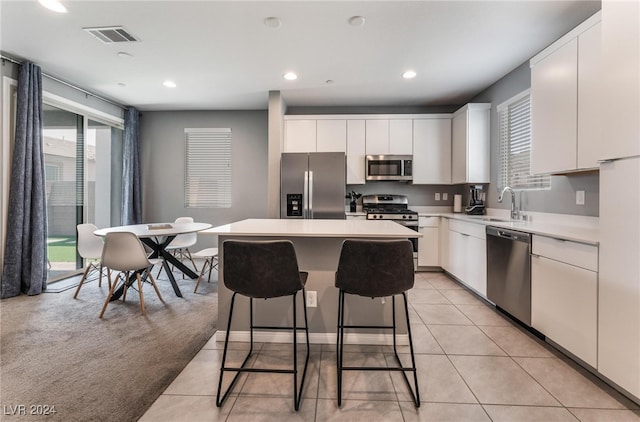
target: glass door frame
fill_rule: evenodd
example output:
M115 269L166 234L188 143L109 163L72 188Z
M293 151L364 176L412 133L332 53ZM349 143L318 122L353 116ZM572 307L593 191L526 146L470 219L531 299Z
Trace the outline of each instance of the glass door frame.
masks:
M89 197L89 178L87 161L88 159L88 150L87 145L89 126L89 120L104 124L113 128L124 130L124 119L117 117L72 101L60 96L43 91L43 105L45 104L74 114L81 119L82 127L82 132L81 136L76 135L76 141L82 140L82 157L76 156L76 172L81 164L82 168L82 204L76 203L76 225L89 221L89 209L88 205ZM54 282L82 273L84 266L84 262L76 251L76 270L70 271L47 279L48 283Z

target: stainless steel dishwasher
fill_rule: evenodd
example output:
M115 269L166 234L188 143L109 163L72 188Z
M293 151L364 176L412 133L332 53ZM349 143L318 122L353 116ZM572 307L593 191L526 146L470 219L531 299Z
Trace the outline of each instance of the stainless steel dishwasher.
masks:
M517 319L526 325L531 327L531 234L487 225L486 229L487 255L487 297L499 308Z

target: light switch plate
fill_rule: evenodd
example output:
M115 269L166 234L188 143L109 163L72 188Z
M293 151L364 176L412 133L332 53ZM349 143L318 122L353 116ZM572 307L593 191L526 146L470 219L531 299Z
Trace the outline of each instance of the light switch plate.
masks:
M585 191L579 190L581 191L576 191L576 204L579 205L584 205L585 203Z
M440 200L440 193L435 193L435 200L438 201Z
M444 192L446 193L442 193L442 200L444 201L448 200L448 193Z

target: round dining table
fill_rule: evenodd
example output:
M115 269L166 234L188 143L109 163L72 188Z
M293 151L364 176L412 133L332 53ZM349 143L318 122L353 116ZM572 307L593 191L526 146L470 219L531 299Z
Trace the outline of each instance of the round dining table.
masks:
M167 247L175 237L179 235L201 231L213 227L208 223L192 222L194 223L175 223L157 223L128 225L99 229L94 231L94 235L103 237L112 232L129 232L133 233L146 245L152 250L149 259L161 258L163 266L176 295L182 297L181 292L169 264L178 269L185 275L193 279L197 278L198 275L170 252L166 250ZM111 300L116 300L120 298L123 293L124 285L114 292ZM135 276L128 281L131 282L135 279Z

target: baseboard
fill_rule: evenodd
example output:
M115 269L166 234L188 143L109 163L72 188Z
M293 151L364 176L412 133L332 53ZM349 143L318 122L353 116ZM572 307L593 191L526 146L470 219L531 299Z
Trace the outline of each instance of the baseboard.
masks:
M393 346L393 334L387 334L351 333L346 333L344 340L345 344L370 345L376 345ZM254 334L254 341L268 343L291 343L291 333L278 331L274 332L256 331ZM336 333L309 333L309 342L313 344L336 344ZM230 341L241 342L250 342L250 332L246 331L232 331L230 334ZM407 334L398 334L396 337L397 345L404 346L409 344ZM216 342L225 342L226 331L216 331ZM305 337L303 333L298 333L298 343L305 342Z

